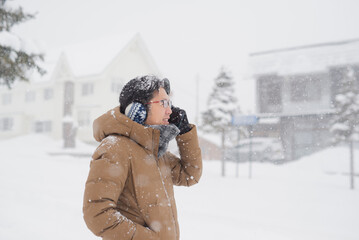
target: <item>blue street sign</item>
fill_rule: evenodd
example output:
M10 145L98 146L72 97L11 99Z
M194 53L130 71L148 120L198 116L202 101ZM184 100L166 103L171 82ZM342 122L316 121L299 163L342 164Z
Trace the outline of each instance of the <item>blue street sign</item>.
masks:
M232 119L232 125L239 126L255 125L258 121L258 120L257 116L253 115L243 115L239 116L233 116Z

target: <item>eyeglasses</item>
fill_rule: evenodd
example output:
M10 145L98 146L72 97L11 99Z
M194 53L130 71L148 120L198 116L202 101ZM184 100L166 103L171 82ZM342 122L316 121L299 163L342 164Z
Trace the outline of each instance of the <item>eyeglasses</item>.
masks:
M171 100L163 99L164 100L155 101L151 101L145 104L160 103L161 103L161 105L165 108L170 107L171 109L172 105L172 101Z

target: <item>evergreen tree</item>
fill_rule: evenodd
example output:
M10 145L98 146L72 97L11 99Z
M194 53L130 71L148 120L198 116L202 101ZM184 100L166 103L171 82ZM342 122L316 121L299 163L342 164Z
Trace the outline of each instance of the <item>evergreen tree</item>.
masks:
M354 69L355 68L349 66L344 69L339 87L339 89L337 89L338 93L335 98L334 106L336 111L332 121L332 125L331 130L333 134L335 143L343 142L347 142L353 140L358 137L359 131L359 88L358 84L359 76L359 72Z
M237 108L236 104L237 100L235 96L234 86L234 82L229 72L222 66L218 75L214 80L215 83L212 92L209 97L207 107L208 105L208 109L202 113L202 127L204 131L209 132L220 132L227 129L231 126L232 117L235 112Z
M7 85L10 89L15 80L19 80L28 81L26 74L29 70L33 69L37 70L40 74L44 74L45 72L37 63L38 60L43 60L43 55L31 52L29 48L29 44L25 41L21 39L11 32L11 28L15 25L19 24L35 17L34 15L23 12L22 8L13 9L6 4L6 0L0 0L0 85Z
M354 166L353 145L353 141L359 140L359 74L359 70L351 66L349 66L342 70L340 74L341 76L337 91L338 93L335 98L335 102L334 103L336 111L333 117L332 122L331 131L333 134L333 139L336 144L341 142L345 142L349 144L350 150L350 160L351 182L351 188L354 188Z
M207 132L211 132L218 133L222 135L222 176L225 176L225 161L224 157L225 147L226 131L231 128L232 117L237 109L236 102L237 100L234 95L234 83L232 78L229 72L222 66L218 75L214 80L215 83L212 92L209 97L208 102L208 109L202 113L202 129Z

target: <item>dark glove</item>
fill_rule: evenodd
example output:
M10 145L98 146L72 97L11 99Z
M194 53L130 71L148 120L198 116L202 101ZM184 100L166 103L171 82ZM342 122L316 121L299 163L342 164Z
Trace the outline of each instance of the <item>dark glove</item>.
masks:
M191 130L191 127L188 122L187 116L185 110L181 109L177 107L172 106L171 111L172 109L172 113L170 116L169 123L176 125L179 128L180 132L179 134L181 135Z

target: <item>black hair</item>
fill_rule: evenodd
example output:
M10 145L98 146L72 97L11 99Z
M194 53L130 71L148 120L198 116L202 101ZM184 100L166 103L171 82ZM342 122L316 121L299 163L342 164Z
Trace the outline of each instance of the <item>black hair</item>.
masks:
M161 79L156 76L150 75L144 75L146 76L137 77L129 81L123 88L120 94L119 100L120 104L120 112L124 114L126 108L130 103L134 102L138 102L144 105L148 113L148 107L147 103L153 98L154 91L156 90L158 91L162 86L168 95L170 94L170 83L167 78Z

